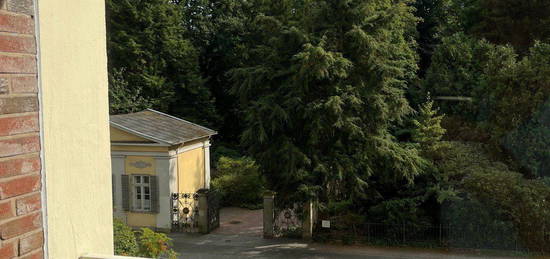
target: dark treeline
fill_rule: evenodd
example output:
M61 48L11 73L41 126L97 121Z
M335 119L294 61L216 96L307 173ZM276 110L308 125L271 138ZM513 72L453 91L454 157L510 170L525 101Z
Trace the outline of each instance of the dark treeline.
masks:
M524 246L532 248L550 247L540 237L525 239L525 234L541 230L550 232L550 35L550 1L535 0L180 0L108 0L108 42L111 113L125 113L150 107L213 127L220 132L216 145L219 153L235 153L252 157L260 167L270 189L293 198L317 197L328 211L349 215L359 225L363 222L425 225L447 223L465 226L511 227Z

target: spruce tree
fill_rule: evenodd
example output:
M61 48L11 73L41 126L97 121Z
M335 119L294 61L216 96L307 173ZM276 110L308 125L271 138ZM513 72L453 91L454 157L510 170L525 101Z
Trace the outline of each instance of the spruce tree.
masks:
M379 0L323 0L319 1L283 1L268 3L264 13L256 16L251 25L242 66L231 71L235 84L232 90L245 113L246 128L242 136L243 143L262 167L272 188L282 195L295 194L322 194L322 199L364 199L370 176L374 174L383 179L403 179L411 182L420 172L423 162L415 148L398 142L390 133L390 128L400 122L411 110L404 96L407 83L415 77L417 58L414 51L413 33L416 20L407 1Z
M441 140L446 131L441 125L441 122L445 115L437 115L438 111L434 106L434 103L429 96L427 101L419 107L418 116L413 121L415 128L412 136L414 141L420 144L423 152L428 158L432 158L436 157L439 150L443 145Z

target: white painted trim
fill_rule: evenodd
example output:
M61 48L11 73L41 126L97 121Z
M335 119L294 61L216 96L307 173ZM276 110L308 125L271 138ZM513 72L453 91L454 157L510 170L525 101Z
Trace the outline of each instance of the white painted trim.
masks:
M122 195L123 197L122 188L121 177L125 172L125 156L112 156L111 163L111 172L113 176L114 184L115 202L114 203L114 216L119 219L123 220L123 222L127 223L127 215L125 210L124 212L123 204Z
M157 143L137 143L119 142L111 142L111 146L157 146L168 147L172 145Z
M179 154L192 150L204 147L204 142L200 142L198 143L194 143L196 144L184 146L177 149L176 154Z
M210 149L209 147L211 146L209 140L205 140L207 141L203 142L204 158L204 167L205 179L204 188L206 189L210 189L211 174L210 173Z
M179 178L178 171L178 161L177 156L171 156L169 160L169 185L170 193L178 193L178 176Z
M157 213L152 213L152 199L153 195L150 191L149 195L150 199L149 209L145 209L145 198L144 200L145 192L144 188L149 188L151 191L151 176L158 176L159 172L154 175L142 174L132 174L128 176L132 178L130 187L132 191L136 189L135 187L141 187L141 198L139 204L141 208L136 208L136 203L138 203L138 200L135 195L132 194L130 198L132 205L132 212L159 214ZM135 182L135 177L140 177L140 183ZM144 177L148 177L148 182L145 184ZM156 169L155 167L155 171L157 171ZM158 179L157 182L158 184ZM161 197L156 197L159 198Z
M186 139L185 142L180 143L177 145L184 145L186 143L193 142L197 140L204 139L210 139L212 135L205 135L201 136L189 139Z
M160 139L147 135L131 129L118 124L114 122L110 121L110 125L120 130L128 132L133 134L147 139L152 141L169 145L171 144Z
M35 37L37 76L37 86L38 90L37 94L39 110L38 112L39 118L39 132L41 149L40 147L41 175L41 207L43 231L43 254L44 258L49 258L48 227L48 222L47 211L48 207L47 202L47 190L45 164L44 132L44 124L43 113L44 109L43 104L43 90L41 78L42 71L41 62L40 33L39 0L33 0L34 11L35 33Z
M111 156L147 156L160 157L164 157L169 158L170 156L168 152L147 152L127 151L111 151Z
M170 164L170 158L155 158L155 169L157 173L158 191L158 202L159 210L157 216L156 223L156 227L162 229L171 229L171 193L170 183L171 179Z

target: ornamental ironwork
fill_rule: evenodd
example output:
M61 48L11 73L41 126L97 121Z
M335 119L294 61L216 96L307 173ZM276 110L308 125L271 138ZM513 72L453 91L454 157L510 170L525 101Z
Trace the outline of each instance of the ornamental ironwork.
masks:
M301 236L303 229L303 222L302 218L303 206L301 203L295 203L289 206L281 206L275 203L273 229L275 237L297 237Z
M171 211L172 231L177 232L198 232L198 226L199 206L198 197L199 197L197 193L172 193L171 198Z

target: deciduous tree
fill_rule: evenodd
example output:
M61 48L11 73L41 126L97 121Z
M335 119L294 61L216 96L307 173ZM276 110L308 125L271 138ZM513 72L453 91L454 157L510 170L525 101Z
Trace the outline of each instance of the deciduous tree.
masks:
M108 16L108 46L111 98L111 112L116 113L129 112L141 109L145 107L154 108L177 115L199 122L212 122L215 117L212 98L209 89L204 87L198 64L198 52L185 37L180 6L169 1L159 0L107 0ZM133 106L127 104L137 101Z

